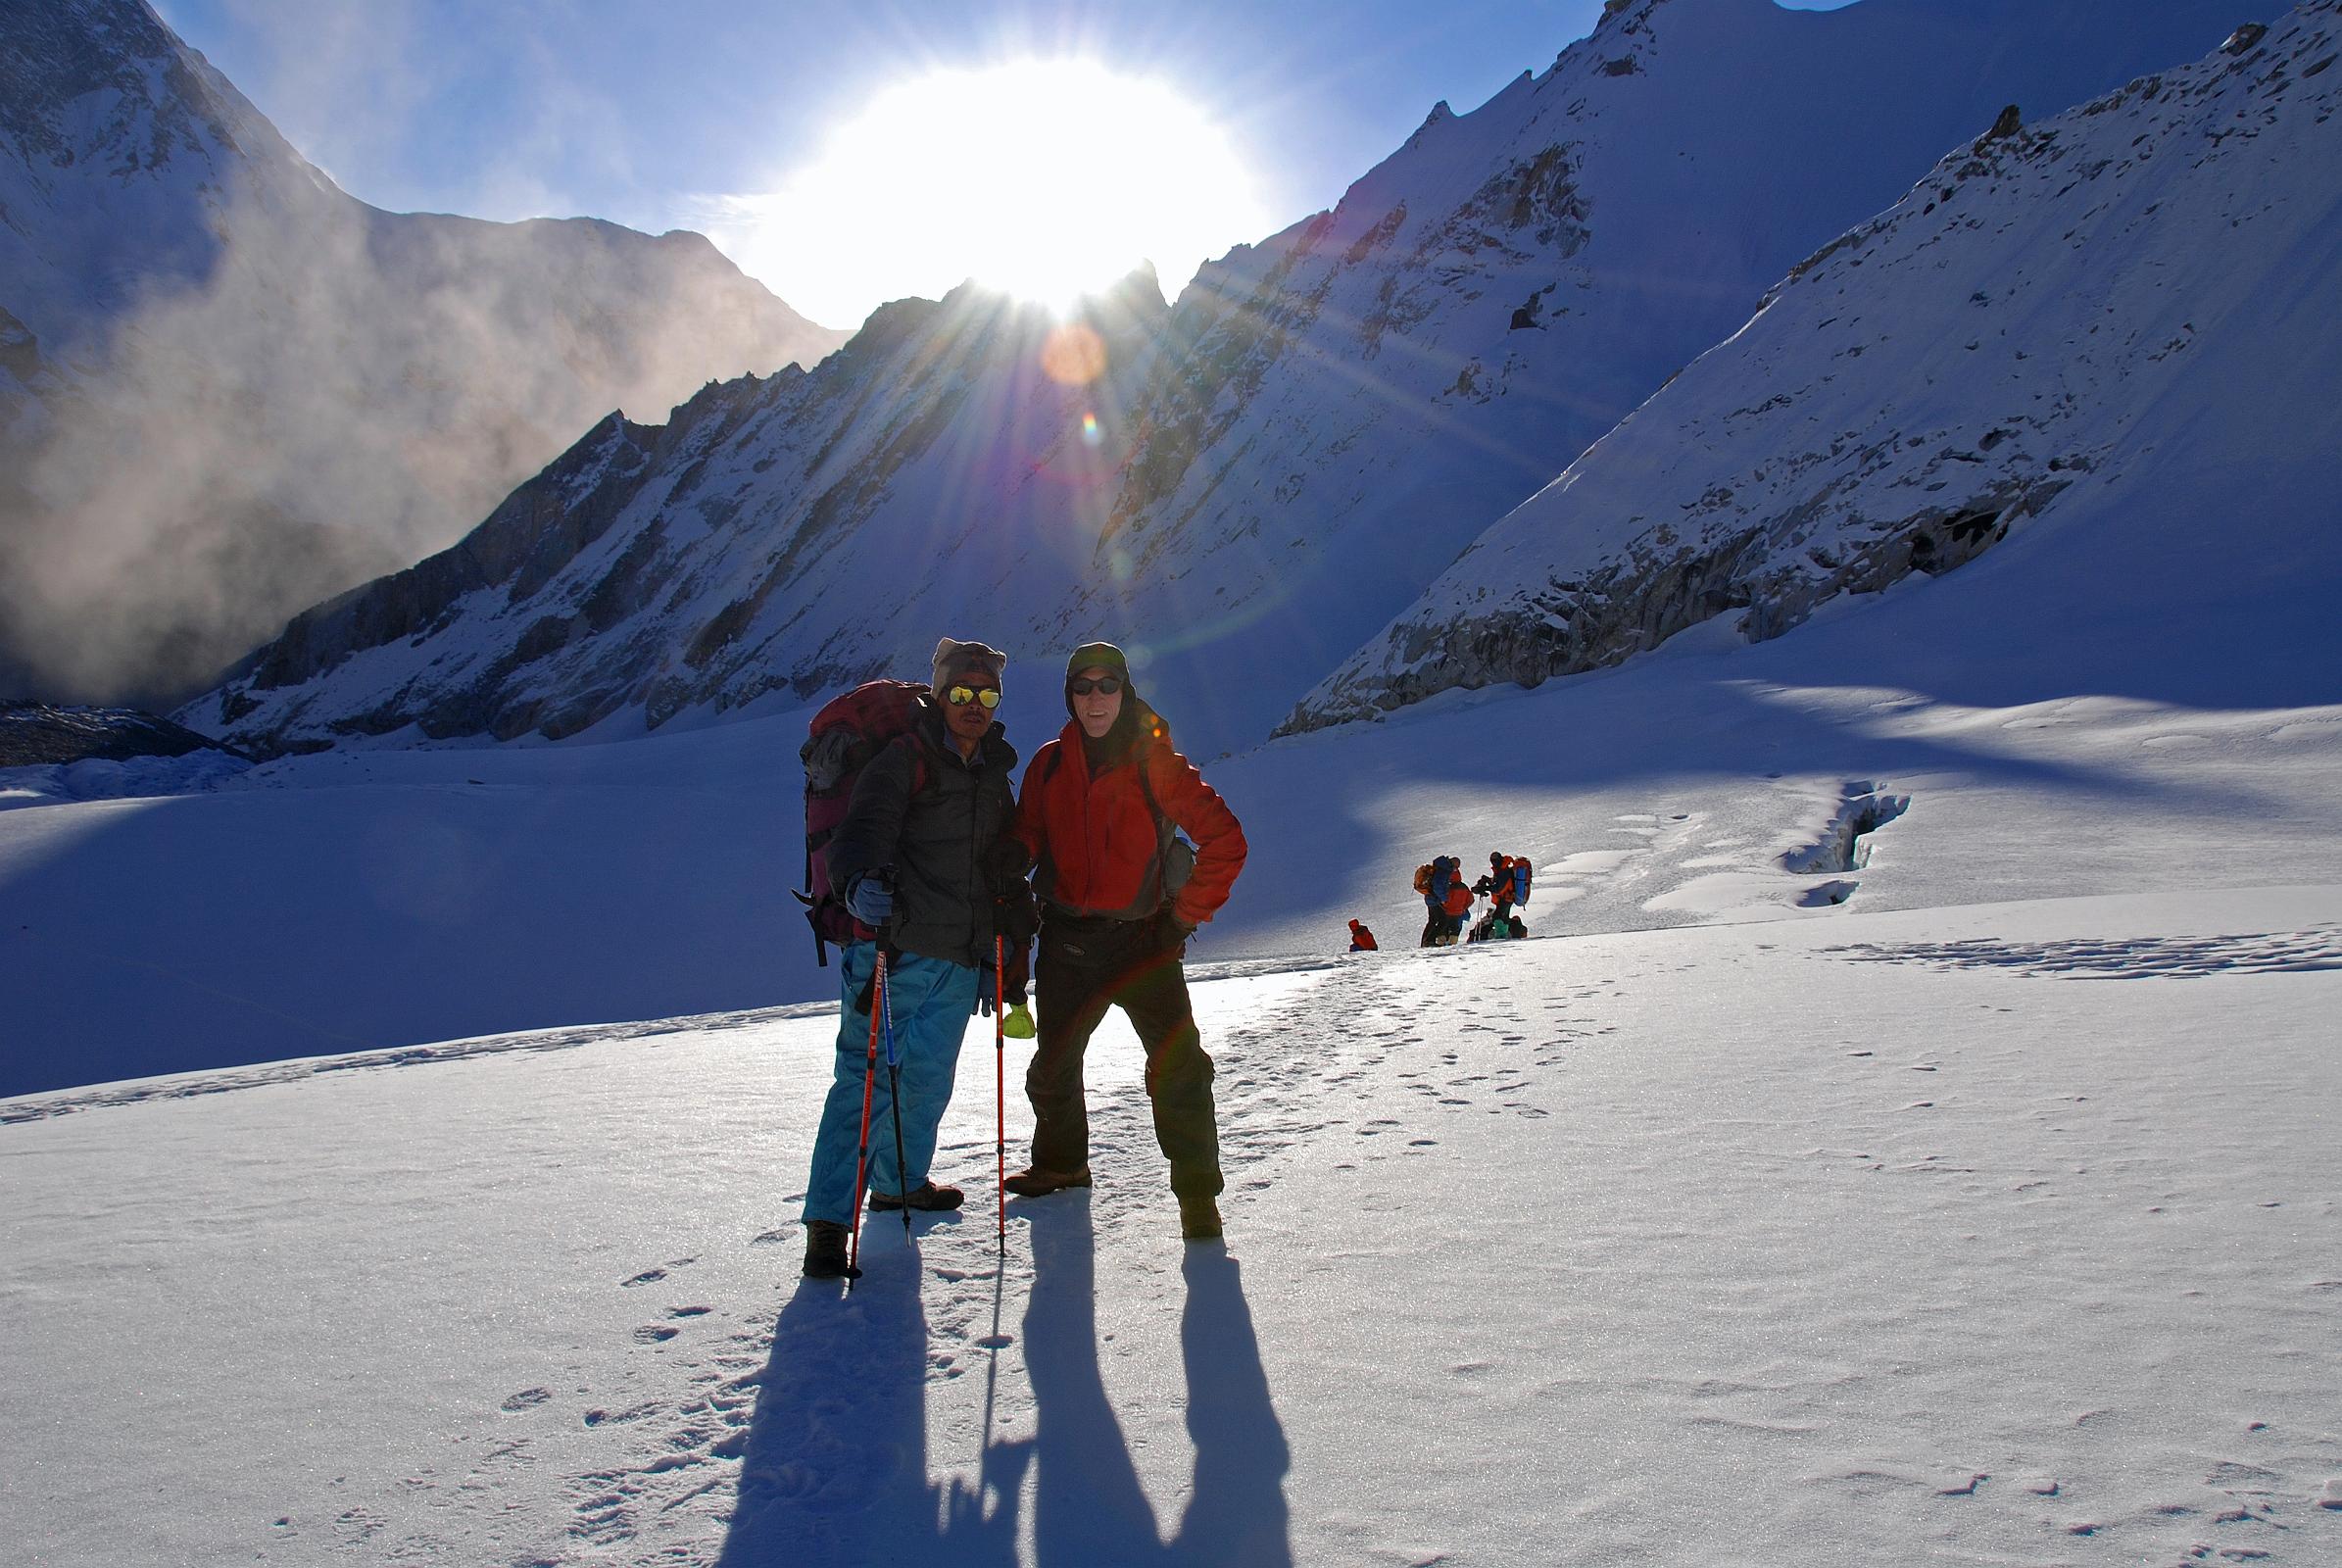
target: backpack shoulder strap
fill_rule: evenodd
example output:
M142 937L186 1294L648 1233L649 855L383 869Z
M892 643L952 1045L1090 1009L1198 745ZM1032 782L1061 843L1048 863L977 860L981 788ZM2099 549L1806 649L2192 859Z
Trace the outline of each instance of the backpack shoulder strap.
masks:
M929 781L929 748L914 727L900 733L887 744L891 747L900 747L907 750L909 764L909 795L914 797L927 787Z
M1150 760L1155 748L1151 746L1145 746L1134 758L1143 794L1149 811L1156 821L1159 835L1166 823L1166 816L1160 806L1150 778Z

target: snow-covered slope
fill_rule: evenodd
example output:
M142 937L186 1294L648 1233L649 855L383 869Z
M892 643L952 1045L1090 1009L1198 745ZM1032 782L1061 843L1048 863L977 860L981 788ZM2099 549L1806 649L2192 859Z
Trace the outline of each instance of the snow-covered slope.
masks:
M56 693L185 692L319 598L440 549L612 407L653 419L710 378L814 363L846 335L805 321L693 233L653 237L589 220L500 224L372 210L340 192L140 0L0 0L0 660Z
M2342 688L2317 621L2342 599L2334 542L2342 455L2342 173L2334 115L2342 100L2342 7L2313 0L2265 32L2249 28L2199 64L2142 78L2068 114L1955 149L1895 207L1797 267L1741 332L1700 359L1538 495L1496 524L1379 637L1321 684L1293 720L1300 728L1388 710L1452 687L1537 681L1621 660L1713 616L1751 640L1778 635L1834 596L1878 590L1911 571L1945 572L1990 548L2014 551L2011 571L2060 570L2056 557L2020 544L2074 532L2099 561L2059 578L2072 597L2046 612L2095 619L2104 600L2161 578L2176 613L2207 613L2200 596L2306 573L2317 587L2283 596L2310 618L2272 614L2243 658L2296 666L2290 700L2333 700Z
M914 1565L1769 1565L2240 1563L2323 1568L2342 1558L2342 1266L2331 1020L2342 1002L2342 899L2331 888L2038 902L1397 955L1195 987L1197 1021L1217 1057L1229 1241L1183 1248L1150 1133L1140 1054L1117 1018L1090 1054L1096 1190L1013 1203L996 1251L993 1052L973 1029L936 1171L972 1195L962 1214L867 1225L859 1284L800 1282L796 1209L835 1022L755 1015L560 1033L137 1086L65 1105L0 1105L1 1213L2 1534L17 1559L55 1568L159 1563ZM1007 1056L1011 1159L1029 1134Z
M404 627L393 644L300 629L194 712L251 746L314 745L414 719L435 735L566 730L607 717L654 724L685 709L733 710L783 683L804 699L847 676L916 667L943 623L1039 660L1094 632L1132 644L1157 689L1191 692L1188 739L1207 752L1258 740L1325 671L1399 610L1483 528L1544 482L1690 358L1733 329L1795 260L1894 200L1942 151L1987 127L2006 103L2062 108L2138 73L2199 56L2237 21L2231 0L2171 0L2144 10L2124 0L1874 0L1827 14L1782 11L1768 0L1642 0L1470 115L1439 110L1335 209L1205 269L1145 344L1118 342L1103 382L1056 400L1048 421L1000 426L992 401L959 399L957 382L886 386L887 416L919 438L857 469L849 512L875 519L871 549L805 518L838 514L837 470L795 456L868 437L848 422L872 386L869 365L817 369L807 387L726 388L739 432L654 455L597 552L475 598L414 600L412 581L367 590L419 612L328 611ZM956 537L935 515L982 519L983 555L951 584L903 583L895 540ZM960 309L887 327L925 339L904 363L964 362ZM634 584L624 615L586 625L576 615L614 565ZM592 630L592 643L547 660L545 644ZM1034 378L1031 363L989 367L992 379Z

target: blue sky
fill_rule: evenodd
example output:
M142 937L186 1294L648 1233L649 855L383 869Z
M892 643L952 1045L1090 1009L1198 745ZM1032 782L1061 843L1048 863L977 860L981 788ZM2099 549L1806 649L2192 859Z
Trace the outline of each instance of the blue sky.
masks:
M722 199L773 190L816 156L827 134L890 85L939 68L976 67L1025 56L1086 55L1127 74L1165 80L1220 122L1251 170L1263 230L1210 237L1213 254L1332 204L1347 184L1401 142L1440 98L1460 112L1485 101L1524 69L1541 73L1565 46L1592 29L1600 0L1186 0L1173 4L1080 0L156 0L171 26L228 75L301 149L354 195L387 209L447 211L493 219L593 215L656 232L676 226L715 230ZM792 291L779 262L754 269L786 299ZM1793 0L1811 9L1845 0Z

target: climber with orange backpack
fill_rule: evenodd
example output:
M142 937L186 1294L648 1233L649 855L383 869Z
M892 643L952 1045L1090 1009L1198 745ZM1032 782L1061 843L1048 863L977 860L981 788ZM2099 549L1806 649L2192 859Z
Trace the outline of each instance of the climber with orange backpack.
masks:
M1529 896L1532 868L1529 858L1507 856L1500 852L1491 852L1489 872L1474 885L1474 893L1491 898L1493 908L1473 931L1470 940L1477 942L1496 937L1519 939L1527 936L1525 924L1514 911L1516 906L1525 903Z
M1429 914L1419 946L1452 946L1457 941L1475 899L1474 891L1462 880L1460 859L1453 857L1440 857L1416 870L1415 888L1424 897Z

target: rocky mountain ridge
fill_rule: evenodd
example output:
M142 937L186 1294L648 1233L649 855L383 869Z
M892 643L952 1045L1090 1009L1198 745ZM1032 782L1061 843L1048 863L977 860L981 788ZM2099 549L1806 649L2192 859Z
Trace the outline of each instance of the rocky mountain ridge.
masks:
M191 707L270 751L316 750L331 741L412 730L423 738L569 736L629 710L653 728L697 703L732 710L778 692L795 699L859 677L871 620L913 607L929 625L959 622L967 603L1052 575L1060 587L1075 577L1071 554L1035 551L992 514L993 496L1002 492L1040 534L1079 534L1081 511L1110 479L1122 451L1083 409L1113 397L1146 369L1166 309L1149 273L1093 305L1093 324L1059 324L1048 313L967 285L939 304L908 300L882 308L846 348L816 368L709 386L658 427L608 418L453 549L297 616L282 637L238 666L222 690ZM985 484L967 486L968 443L980 440ZM788 666L768 655L776 636L805 651Z
M1495 519L1535 492L1695 355L1738 327L1788 267L1900 195L1942 152L1988 127L2010 97L2065 103L2206 48L2231 25L2231 5L2180 0L2144 18L2113 0L2068 0L2053 9L2002 0L1873 0L1837 13L1786 13L1766 0L1640 0L1470 115L1437 109L1408 143L1355 184L1337 208L1206 267L1166 315L1157 304L1093 322L1109 352L1069 388L1041 373L1044 330L978 331L972 296L889 319L911 352L853 348L797 384L715 389L739 418L708 446L666 437L606 530L550 582L512 580L380 620L418 626L405 641L357 647L306 625L189 710L257 749L309 748L376 735L562 735L816 696L855 677L921 664L940 626L986 631L1022 660L1098 633L1125 642L1153 689L1182 693L1182 738L1205 753L1254 742ZM865 403L912 440L872 443L837 416ZM950 364L953 376L881 387L869 374L881 361L905 369ZM808 459L845 442L868 455L844 493L842 470ZM903 570L947 541L970 554L952 573ZM977 338L1028 358L979 366L967 356ZM414 580L360 591L387 604L413 592ZM634 586L605 595L593 574L608 568ZM329 614L349 626L374 614L344 604ZM628 612L578 620L588 602Z
M2082 487L2097 513L2158 505L2126 479L2165 444L2184 438L2194 462L2249 467L2280 459L2300 408L2342 403L2331 284L2342 236L2342 161L2333 156L2342 30L2336 0L2312 0L2271 28L2246 27L2200 63L2150 75L2047 122L2002 124L1949 156L1898 205L1794 268L1743 330L1700 359L1530 502L1496 524L1411 607L1299 705L1288 731L1370 716L1455 688L1539 681L1615 662L1718 616L1733 635L1759 641L1796 626L1832 599L1885 589L1912 573L1941 574L2025 529L2059 525L2061 498Z
M73 708L23 701L0 701L0 768L70 764L90 760L121 761L149 757L177 758L208 749L238 757L233 749L150 713L128 709Z

